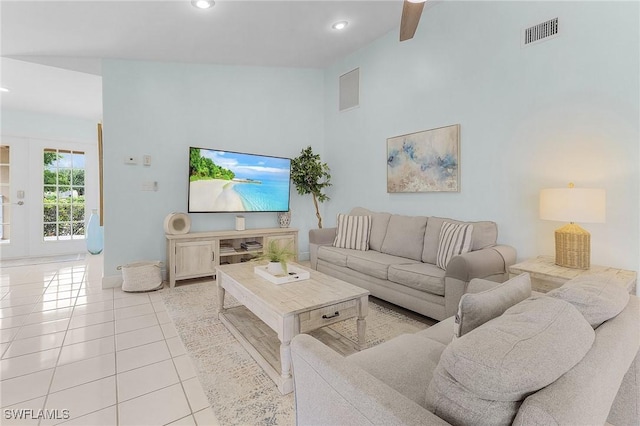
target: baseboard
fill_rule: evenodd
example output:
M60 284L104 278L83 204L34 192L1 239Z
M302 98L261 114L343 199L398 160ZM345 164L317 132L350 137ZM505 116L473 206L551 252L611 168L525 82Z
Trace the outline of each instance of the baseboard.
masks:
M298 255L298 260L303 261L309 260L310 258L310 252L306 251L307 252L299 252Z
M123 280L121 275L112 275L110 276L103 276L102 279L102 289L117 288L122 286L122 282Z

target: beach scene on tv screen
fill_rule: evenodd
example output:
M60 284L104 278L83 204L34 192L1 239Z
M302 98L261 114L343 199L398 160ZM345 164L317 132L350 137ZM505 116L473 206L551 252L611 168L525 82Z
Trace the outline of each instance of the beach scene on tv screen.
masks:
M190 148L189 212L220 212L227 211L231 212L268 211L287 211L289 207L290 175L290 159L199 148Z

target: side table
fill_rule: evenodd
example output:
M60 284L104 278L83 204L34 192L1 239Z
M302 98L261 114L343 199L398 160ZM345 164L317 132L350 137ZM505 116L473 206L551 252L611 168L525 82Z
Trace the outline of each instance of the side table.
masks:
M613 277L633 295L636 291L637 273L633 271L609 267L593 265L587 270L575 269L559 266L555 264L553 256L540 256L527 260L509 267L510 278L518 275L522 273L529 273L531 277L532 290L545 293L559 287L567 281L578 276L589 274L604 273Z

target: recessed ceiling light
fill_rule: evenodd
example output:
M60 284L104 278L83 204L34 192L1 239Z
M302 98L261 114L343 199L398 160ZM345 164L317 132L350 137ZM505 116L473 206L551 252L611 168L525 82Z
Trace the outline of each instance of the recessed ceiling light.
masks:
M201 9L207 9L213 7L215 3L213 0L192 0L191 2L194 7Z
M0 92L10 92L10 90L6 88L2 87L0 87Z
M348 21L341 21L334 23L331 27L336 30L341 30L345 28L348 24Z

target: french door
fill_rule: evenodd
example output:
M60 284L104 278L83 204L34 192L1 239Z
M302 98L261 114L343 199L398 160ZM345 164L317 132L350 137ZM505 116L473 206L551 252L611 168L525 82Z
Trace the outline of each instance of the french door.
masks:
M84 252L85 248L85 229L90 209L98 207L97 150L94 142L85 143L11 137L3 137L0 143L0 188L2 197L0 251L2 258L41 256Z

